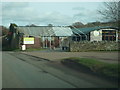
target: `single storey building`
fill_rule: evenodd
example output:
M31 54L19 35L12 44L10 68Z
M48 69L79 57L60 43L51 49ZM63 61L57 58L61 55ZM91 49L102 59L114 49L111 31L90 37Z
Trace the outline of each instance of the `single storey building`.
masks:
M11 46L14 47L19 47L20 49L21 45L25 45L27 49L28 48L54 48L52 49L60 47L62 48L62 43L64 40L65 39L71 37L73 33L71 29L69 27L61 26L33 26L35 27L27 26L16 26L18 27L13 27L14 30L12 35Z
M104 27L95 27L77 28L72 28L65 26L11 26L9 34L9 43L10 43L12 48L21 48L22 45L25 45L27 49L28 48L48 48L52 49L57 48L62 48L63 50L65 49L69 49L70 45L71 42L76 41L78 42L83 41L91 41L89 42L98 41L120 41L120 32L118 28L108 26Z

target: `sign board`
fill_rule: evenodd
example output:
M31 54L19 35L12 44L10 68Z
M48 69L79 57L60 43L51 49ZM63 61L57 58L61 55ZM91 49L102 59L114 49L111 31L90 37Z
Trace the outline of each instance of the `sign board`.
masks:
M34 38L32 37L24 37L23 40L23 44L34 44Z
M94 31L94 36L99 36L99 31Z

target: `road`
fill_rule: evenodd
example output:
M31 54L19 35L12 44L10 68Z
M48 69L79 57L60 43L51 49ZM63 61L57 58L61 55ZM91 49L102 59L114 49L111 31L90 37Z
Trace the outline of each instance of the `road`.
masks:
M104 88L111 87L117 87L117 85L115 83L111 82L108 81L95 76L93 76L86 74L82 73L78 73L78 72L63 66L58 63L54 63L53 61L48 61L50 60L35 57L27 55L17 52L3 52L2 55L2 76L2 87L5 88L90 88L99 87L97 88L104 87Z
M73 88L75 87L71 85L51 75L41 69L35 67L18 59L19 58L16 58L7 53L3 53L3 88L27 88L25 87L30 88L61 88L59 87L68 88Z
M2 89L2 52L0 50L0 89Z
M2 89L2 51L1 53L2 49L2 37L0 35L0 89ZM1 32L0 31L0 33L1 33Z

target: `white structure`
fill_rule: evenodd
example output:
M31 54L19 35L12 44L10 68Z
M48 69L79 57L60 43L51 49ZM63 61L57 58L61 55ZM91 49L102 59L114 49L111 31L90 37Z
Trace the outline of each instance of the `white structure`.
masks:
M94 30L96 31L91 31L90 34L90 41L102 41L102 30L97 31L99 30Z
M26 50L26 45L22 45L22 50Z

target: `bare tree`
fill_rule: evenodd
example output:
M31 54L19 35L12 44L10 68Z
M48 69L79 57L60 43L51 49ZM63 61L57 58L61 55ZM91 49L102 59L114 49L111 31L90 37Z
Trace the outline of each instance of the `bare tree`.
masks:
M116 1L111 1L113 2L104 2L103 4L104 6L99 10L98 11L103 17L103 18L108 20L111 21L118 21L119 20L119 16L118 16L120 12L119 7L119 5L120 3Z
M49 28L50 27L54 26L52 24L48 24Z
M71 25L76 28L80 28L80 27L84 26L84 24L80 22L76 22Z

